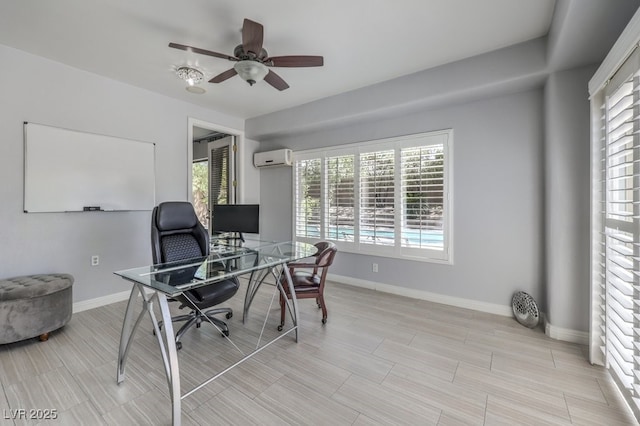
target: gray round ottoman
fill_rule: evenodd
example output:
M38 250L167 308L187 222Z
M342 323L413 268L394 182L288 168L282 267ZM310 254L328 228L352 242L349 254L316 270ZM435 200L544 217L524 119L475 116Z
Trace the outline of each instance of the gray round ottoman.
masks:
M23 276L0 280L0 344L6 344L39 336L42 341L47 340L50 332L62 327L70 320L72 313L72 287L74 280L70 274L42 274L38 275Z

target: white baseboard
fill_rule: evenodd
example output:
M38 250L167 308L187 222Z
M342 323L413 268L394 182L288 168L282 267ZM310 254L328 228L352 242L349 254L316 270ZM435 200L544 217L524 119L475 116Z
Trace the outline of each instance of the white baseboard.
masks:
M502 316L513 317L512 307L450 296L443 295L426 291L407 288L339 275L329 274L327 278L332 281L344 284L407 297L416 299L425 300L437 303L494 314ZM549 337L558 340L581 344L588 344L589 340L589 336L587 332L580 331L555 327L546 321L544 313L542 313L545 329L545 334Z
M73 313L81 312L87 310L99 307L113 303L128 299L130 295L131 291L125 291L88 300L77 302L73 304Z
M589 345L589 333L587 332L570 329L567 329L555 326L547 322L545 324L545 334L551 338L564 341L585 345Z
M413 289L370 281L338 275L328 274L329 280L353 286L365 288L382 292L406 297L434 302L462 308L470 309L482 312L490 313L502 316L513 316L513 314L511 306L507 306L444 295L421 290Z

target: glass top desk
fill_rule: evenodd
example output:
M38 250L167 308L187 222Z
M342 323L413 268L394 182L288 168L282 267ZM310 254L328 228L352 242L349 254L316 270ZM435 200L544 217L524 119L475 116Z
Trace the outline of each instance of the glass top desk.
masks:
M118 271L114 274L134 283L126 310L120 340L117 370L117 383L124 382L126 360L133 343L136 331L145 315L149 316L158 342L167 379L172 406L172 425L181 425L181 401L239 364L288 334L294 333L296 343L298 339L298 312L294 289L286 263L314 255L317 249L311 244L291 242L269 242L248 240L240 246L226 244L220 239L211 242L211 255L182 261ZM241 287L236 296L222 305L226 306L239 297L244 288L245 299L237 305L243 312L241 320L228 321L229 331L228 337L212 322L213 327L207 327L211 333L204 335L204 328L186 333L203 333L201 341L192 343L208 356L218 352L225 361L225 367L181 395L178 355L168 300L189 290L206 285L211 285L231 277L240 277ZM291 321L280 324L279 295L284 297ZM287 285L292 298L287 298L281 285ZM184 352L192 342L187 342L180 352ZM253 304L251 318L249 311Z

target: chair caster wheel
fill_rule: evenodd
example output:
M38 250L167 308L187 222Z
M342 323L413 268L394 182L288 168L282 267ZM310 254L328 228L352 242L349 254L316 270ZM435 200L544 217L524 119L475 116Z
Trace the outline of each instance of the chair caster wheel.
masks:
M225 315L226 319L231 319L233 317L233 313L231 312L230 312Z
M317 307L320 308L322 307L320 303L317 303Z
M326 324L327 320L328 319L324 318L322 320L322 324Z
M283 325L279 325L277 328L278 331L282 331L283 329Z
M223 330L222 333L222 335L228 337L229 335L229 331L227 330Z
M177 350L181 350L182 348L182 343L180 342L176 342L176 348Z
M196 325L196 328L200 328L201 326L200 322L199 324L198 322Z

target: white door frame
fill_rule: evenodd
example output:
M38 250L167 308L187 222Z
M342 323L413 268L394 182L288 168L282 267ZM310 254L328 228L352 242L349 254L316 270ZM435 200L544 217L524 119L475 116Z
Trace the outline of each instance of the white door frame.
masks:
M189 117L188 118L188 132L187 157L188 163L187 168L188 172L187 189L187 200L193 203L192 184L193 143L193 128L198 127L213 131L224 133L235 136L235 141L237 148L235 157L236 167L236 178L238 182L236 188L236 203L244 203L244 172L245 138L243 130L231 128Z

